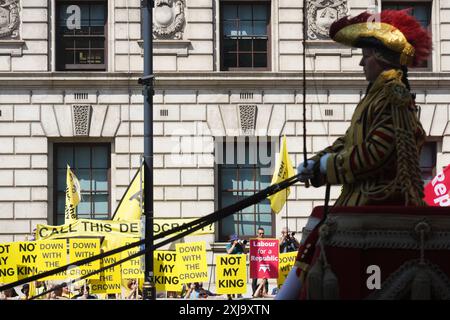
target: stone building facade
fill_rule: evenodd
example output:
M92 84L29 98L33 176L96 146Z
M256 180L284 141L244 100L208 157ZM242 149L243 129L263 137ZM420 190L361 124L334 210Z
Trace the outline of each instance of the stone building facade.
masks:
M89 163L78 176L89 185L83 217L106 218L113 212L138 168L143 150L143 96L137 81L143 70L140 0L77 1L43 0L1 0L0 59L0 242L22 240L40 223L59 224L61 186L64 157L69 152L76 161ZM303 160L302 62L303 0L224 1L220 0L157 0L154 15L154 63L156 83L154 102L154 216L172 218L203 216L228 203L253 192L270 182L271 173L255 177L259 169L257 163L246 163L242 168L233 158L224 165L221 152L231 146L251 153L263 145L270 145L269 165L274 163L281 135L286 135L288 148L295 166ZM306 111L308 155L321 150L345 132L354 109L364 94L366 85L359 62L362 51L337 45L327 38L326 25L343 14L355 14L368 9L378 10L383 5L419 5L416 11L424 15L433 37L433 54L427 66L410 72L410 79L421 109L421 119L429 138L429 145L424 156L424 166L430 175L450 162L449 94L450 76L450 0L418 1L382 1L360 0L326 1L310 0L308 4L308 37L306 44L307 107ZM266 226L266 235L277 237L285 224L300 233L313 207L323 204L324 188L307 188L299 184L291 188L288 204L278 216L267 212L267 204L216 226L216 235L190 237L187 241L205 240L221 249L231 231L249 238L259 225ZM89 26L89 50L77 49L73 35L62 29L61 21L66 22L78 12L69 5L81 6L81 27ZM225 48L225 40L254 42L250 52L234 52ZM243 22L253 22L253 35L247 32ZM94 39L102 39L104 47L95 49ZM336 198L341 188L333 186L331 198ZM234 19L243 24L239 27L225 25ZM250 7L253 11L252 18L243 18ZM255 49L258 43L265 46L259 53ZM82 14L87 7L91 11L87 18ZM264 29L258 29L257 22L265 22ZM87 158L75 159L84 152ZM258 21L257 13L265 16ZM14 32L2 34L8 28ZM263 14L260 7L268 8Z

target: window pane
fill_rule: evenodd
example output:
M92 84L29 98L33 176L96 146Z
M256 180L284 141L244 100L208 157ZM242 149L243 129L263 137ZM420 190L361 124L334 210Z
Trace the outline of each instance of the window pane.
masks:
M68 51L65 51L64 54L64 63L67 64L74 64L75 62L75 60L74 51L72 50Z
M252 214L245 214L243 215L242 216L242 220L240 223L239 230L241 235L242 234L244 236L253 236L255 231L254 223L254 215Z
M239 5L238 9L239 17L242 20L252 20L252 6L250 5Z
M61 225L64 224L65 220L65 216L63 214L61 215L57 215L57 222L56 220L57 225Z
M252 55L250 54L239 54L239 67L252 67Z
M252 21L242 21L240 22L239 35L242 36L249 36L253 35L252 25Z
M253 50L256 51L261 51L266 52L267 50L267 40L263 39L254 39L253 42Z
M75 40L71 38L64 38L63 41L64 48L75 48Z
M108 214L108 195L106 194L95 194L97 195L93 196L94 208L94 212L96 215L95 217L97 218L97 213L100 214Z
M64 170L67 166L67 164L72 167L74 166L73 159L73 148L71 147L62 146L58 148L57 159L57 164L58 168L64 168Z
M229 192L224 192L226 193L222 193L222 197L221 201L222 207L225 207L233 204L240 200L240 197L237 196Z
M90 40L90 48L95 48L104 49L104 39L94 39Z
M108 168L108 148L105 146L100 146L98 147L92 148L92 167L95 168Z
M75 150L75 166L78 168L89 168L90 166L90 147L86 146L81 146L83 147L77 147Z
M96 26L92 26L89 28L90 32L90 35L95 35L100 36L105 34L105 30L104 25L100 25Z
M255 179L254 169L242 169L239 171L240 177L240 189L243 190L254 190L255 188L255 184L254 177Z
M271 209L269 200L266 200L258 204L258 213L261 214L269 214L270 217Z
M57 170L57 191L61 191L65 192L66 186L66 181L67 169L61 169Z
M65 192L58 192L57 197L57 212L61 214L64 214L65 208Z
M74 170L74 173L77 177L80 183L80 187L82 192L89 191L91 190L91 178L90 176L91 174L89 169L76 169L78 170Z
M90 8L90 19L98 22L102 22L102 24L105 20L105 9L104 5L99 4L97 5L91 5Z
M245 51L247 51L251 52L252 50L252 40L248 39L249 40L239 40L239 50L240 52Z
M230 235L238 233L237 232L236 226L235 222L237 221L236 214L234 214L232 215L227 217L221 220L221 228L222 234L226 236L227 240L228 240Z
M258 54L254 54L254 67L267 67L267 56L266 54L256 53Z
M84 194L82 195L82 199L80 202L77 207L77 213L82 214L90 214L91 212L91 196L89 195Z
M96 191L108 191L108 172L107 170L103 170L95 169L97 170L92 170L93 182L93 189Z
M223 26L223 31L225 36L237 36L238 34L238 30L237 23L234 21L224 21Z
M227 68L232 68L237 67L237 54L232 53L230 54L225 54L224 57L224 66L227 70Z
M223 8L223 15L224 19L236 19L238 18L237 11L237 5L224 5Z
M75 39L74 42L74 48L81 49L89 49L90 45L90 41L87 39Z
M99 50L98 49L96 50L91 50L91 52L89 56L89 60L88 60L90 64L103 64L104 62L104 51L103 49Z
M266 36L267 34L267 26L266 22L262 21L254 21L254 24L253 35L258 36Z
M253 8L253 19L256 20L267 20L267 6L258 5L254 5Z
M235 169L222 169L222 180L221 178L222 184L222 190L236 190L238 187L236 177L237 173Z
M223 42L224 48L224 52L226 53L230 51L236 51L237 49L237 40L224 40Z

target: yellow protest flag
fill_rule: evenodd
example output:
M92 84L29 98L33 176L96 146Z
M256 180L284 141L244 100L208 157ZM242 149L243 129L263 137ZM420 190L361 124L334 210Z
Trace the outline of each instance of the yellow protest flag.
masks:
M277 161L273 177L271 183L271 185L278 183L282 181L295 175L295 172L293 168L292 163L289 156L286 143L286 138L287 137L283 136L279 157ZM279 213L283 207L290 193L290 188L282 190L273 195L268 197L270 201L271 208L275 213Z
M77 219L76 207L79 203L81 199L81 191L79 182L77 178L71 170L69 165L67 165L66 184L65 212L65 223L69 223L72 221Z
M141 217L141 192L143 192L144 185L143 182L143 172L144 174L143 166L141 166L140 170L137 171L129 186L121 200L116 210L113 215L112 220L116 221L123 220L129 221L132 220L139 220ZM140 182L142 178L142 186Z

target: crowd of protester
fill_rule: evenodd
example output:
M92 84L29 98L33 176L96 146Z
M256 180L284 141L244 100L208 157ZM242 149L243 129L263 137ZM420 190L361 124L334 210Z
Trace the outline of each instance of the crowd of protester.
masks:
M122 284L122 292L119 294L91 294L89 284L85 282L81 285L71 286L64 282L60 283L55 283L51 281L35 281L31 289L29 284L24 284L18 292L13 288L0 292L0 300L25 300L35 296L40 296L35 299L61 300L70 299L119 299L138 300L142 299L142 291L136 279L131 279ZM222 295L216 294L204 288L202 283L194 282L193 283L183 284L180 292L170 291L157 293L157 298L196 299L226 298L230 300L234 298L242 298L242 294L236 295ZM252 279L252 297L257 298L274 297L278 291L278 287L273 288L272 293L269 295L269 284L268 279ZM279 238L280 253L292 252L298 250L299 244L293 233L289 232L288 228L282 228L280 240ZM239 239L238 235L234 234L230 236L230 240L225 249L228 254L245 254L247 241ZM264 238L264 229L260 227L257 234L257 238ZM50 291L44 294L42 293Z

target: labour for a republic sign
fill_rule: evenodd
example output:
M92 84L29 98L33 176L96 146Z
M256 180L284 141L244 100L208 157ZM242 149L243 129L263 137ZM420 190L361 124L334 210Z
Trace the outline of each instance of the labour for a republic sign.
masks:
M276 239L250 239L250 278L278 278L279 250L279 241Z
M424 199L427 204L431 206L436 206L445 207L450 206L450 198L449 194L450 188L450 164L441 172L436 175L424 188Z

